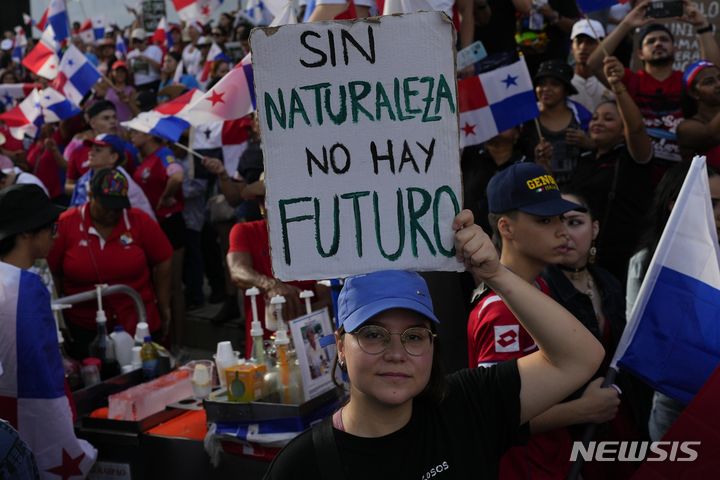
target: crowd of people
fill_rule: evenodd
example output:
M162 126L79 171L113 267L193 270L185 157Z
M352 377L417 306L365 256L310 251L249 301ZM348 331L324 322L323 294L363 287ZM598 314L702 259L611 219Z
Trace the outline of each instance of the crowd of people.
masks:
M377 302L383 293L365 282L403 291L398 297L428 294L409 314L407 301L386 301L370 315L358 315L341 301L338 331L339 367L351 377L351 402L332 419L342 459L356 470L347 478L373 474L377 451L395 452L385 463L399 479L417 473L397 460L397 448L426 452L440 470L474 471L478 460L488 464L485 474L502 478L566 478L571 447L586 424L602 424L597 438L616 440L660 439L685 406L622 374L611 388L601 384L692 157L705 154L718 229L720 217L720 52L713 26L694 2L682 0L684 14L672 21L688 23L696 33L702 59L676 71L674 37L668 24L646 16L649 0L626 2L584 19L573 0L460 0L437 6L451 16L459 33L458 48L482 40L489 57L458 75L474 75L522 56L528 65L537 97L540 117L459 152L463 180L463 212L455 219L456 245L469 274L383 272L345 283L346 302ZM330 305L330 290L315 282L282 282L272 276L267 228L261 140L256 118L249 116L238 124L249 141L238 158L225 158L220 148L194 147L205 156L199 160L182 147L219 133L223 126L194 127L176 143L119 124L193 89L208 90L248 53L251 23L239 12L222 14L214 22L171 24L162 42L143 29L140 17L124 29L112 25L94 44L84 43L76 22L72 41L104 75L82 102L82 114L42 126L36 138L16 139L8 126L0 123L0 190L19 184L35 184L29 195L42 190L54 204L68 208L0 237L0 261L26 268L45 256L59 296L92 290L96 284L126 284L137 290L145 303L151 336L176 350L184 344L183 327L186 312L208 303L222 304L214 323L245 317L245 351L250 355L250 302L239 308L243 288L259 287L261 321L268 298L283 294L286 320L304 313L298 292L314 288L318 304ZM267 478L286 478L325 471L313 452L313 436L303 435L278 457ZM63 313L69 353L83 359L95 332L95 304L87 301ZM406 363L419 383L397 395L368 377L368 370ZM0 52L0 84L48 83L21 66L3 41ZM110 330L118 323L133 334L138 317L129 299L111 296L104 304ZM591 463L583 473L584 478L630 478L636 465ZM347 8L343 2L319 1L308 21L331 20ZM354 2L358 18L377 13L375 2ZM434 390L439 369L454 373L466 367L473 369L451 375L442 389ZM124 37L131 48L125 58L116 57L116 37ZM468 389L497 391L497 397L466 398ZM419 444L420 432L432 432L434 444ZM0 108L10 109L18 99L1 99ZM462 433L443 440L447 425ZM586 328L579 330L557 301ZM207 58L214 45L224 54ZM629 68L634 53L641 68Z

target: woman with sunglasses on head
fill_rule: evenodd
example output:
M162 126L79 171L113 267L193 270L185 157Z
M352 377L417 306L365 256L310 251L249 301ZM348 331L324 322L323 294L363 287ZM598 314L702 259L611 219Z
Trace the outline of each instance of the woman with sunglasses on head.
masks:
M437 321L426 283L415 273L400 271L383 271L347 278L337 305L340 328L335 333L338 351L338 365L349 376L350 398L346 405L320 425L296 438L277 456L266 475L266 479L320 478L337 479L497 478L499 456L524 434L526 422L561 400L586 382L598 367L604 350L586 329L580 328L576 319L550 298L499 264L497 253L490 240L474 222L471 211L465 210L456 217L453 224L457 256L478 283L485 282L503 298L538 344L541 350L525 357L486 368L465 369L445 377L440 370L435 331Z

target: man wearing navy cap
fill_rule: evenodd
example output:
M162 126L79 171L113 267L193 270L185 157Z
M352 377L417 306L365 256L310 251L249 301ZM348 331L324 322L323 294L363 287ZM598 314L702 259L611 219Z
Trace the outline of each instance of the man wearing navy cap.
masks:
M551 291L539 275L546 266L560 261L568 246L568 235L562 214L572 210L586 210L581 206L562 199L555 179L540 166L533 163L517 163L501 171L491 179L487 191L493 240L501 245L500 262L510 270L548 295ZM539 349L534 341L502 299L496 293L481 285L476 292L476 304L470 315L467 328L469 362L471 367L491 365L525 356ZM557 427L570 424L559 414L551 419L542 419L544 414L530 422L532 436L527 446L513 447L501 458L499 479L521 479L539 476L546 478L565 478L570 465L569 461L572 442L568 429ZM562 419L560 423L553 423L558 418Z

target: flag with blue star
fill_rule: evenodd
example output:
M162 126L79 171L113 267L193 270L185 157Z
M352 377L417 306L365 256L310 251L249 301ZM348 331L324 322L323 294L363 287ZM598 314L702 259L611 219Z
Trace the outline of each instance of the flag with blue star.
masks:
M482 143L504 131L537 117L539 112L531 78L523 58L513 63L473 77L462 79L458 83L460 118L460 142L463 147Z

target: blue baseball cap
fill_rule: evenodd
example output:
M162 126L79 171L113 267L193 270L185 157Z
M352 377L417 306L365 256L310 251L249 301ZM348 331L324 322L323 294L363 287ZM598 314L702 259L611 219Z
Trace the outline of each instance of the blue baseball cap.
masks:
M85 140L84 143L86 146L90 146L94 145L102 147L110 147L113 151L119 155L119 161L122 162L125 158L124 154L126 143L123 139L116 135L110 134L100 134L93 138Z
M384 311L395 308L402 308L414 311L426 317L436 323L440 323L433 311L432 300L425 280L415 272L395 270L386 270L347 278L339 295L338 304L338 312L339 326L343 326L346 332L354 331L371 318Z
M514 164L494 175L488 184L487 193L489 209L491 213L499 214L515 210L538 216L547 217L557 216L572 210L587 211L585 207L563 199L555 179L540 165L528 162Z

